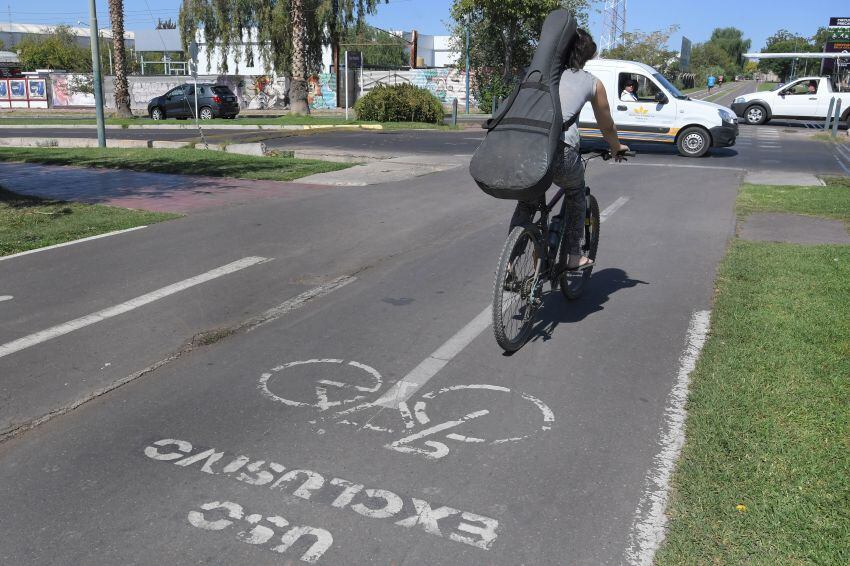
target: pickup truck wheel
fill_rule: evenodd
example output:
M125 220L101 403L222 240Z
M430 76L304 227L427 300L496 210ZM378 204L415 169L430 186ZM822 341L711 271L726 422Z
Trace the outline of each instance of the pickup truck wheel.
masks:
M676 143L680 155L687 157L702 157L710 149L711 143L711 139L709 134L704 128L693 126L685 129L680 133Z
M753 125L760 125L767 122L767 110L762 106L757 104L749 107L745 110L745 119L748 124Z

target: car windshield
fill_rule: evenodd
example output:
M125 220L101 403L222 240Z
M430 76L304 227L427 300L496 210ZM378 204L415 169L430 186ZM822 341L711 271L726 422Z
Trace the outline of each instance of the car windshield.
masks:
M675 98L683 100L689 98L683 94L660 73L654 73L653 77Z
M232 96L233 94L229 87L216 85L212 87L212 90L215 94L220 95Z

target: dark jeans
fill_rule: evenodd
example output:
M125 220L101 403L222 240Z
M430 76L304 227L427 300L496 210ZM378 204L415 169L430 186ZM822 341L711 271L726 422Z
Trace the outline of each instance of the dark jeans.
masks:
M580 246L583 235L586 204L585 192L584 169L578 148L565 146L563 152L559 154L555 165L554 184L565 189L566 216L564 223L565 235L568 252L571 256L574 264L581 252ZM536 201L519 201L514 212L510 225L511 229L515 226L531 222L540 200L545 201L545 194Z

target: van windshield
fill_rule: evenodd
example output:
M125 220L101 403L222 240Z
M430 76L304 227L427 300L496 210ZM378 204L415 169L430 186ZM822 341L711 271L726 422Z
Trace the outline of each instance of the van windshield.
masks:
M672 84L662 75L657 72L653 74L653 78L661 84L671 94L672 94L674 98L682 100L686 100L688 97L684 95Z

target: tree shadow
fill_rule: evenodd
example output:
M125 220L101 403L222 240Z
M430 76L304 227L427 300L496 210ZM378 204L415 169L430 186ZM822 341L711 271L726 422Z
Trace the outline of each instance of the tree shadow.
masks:
M563 296L560 290L548 293L544 298L543 305L537 314L537 322L528 341L549 340L559 324L579 322L594 313L604 309L604 305L612 294L623 289L631 288L640 284L648 286L649 282L629 278L626 272L617 268L609 268L593 273L582 296L578 299L569 301Z

